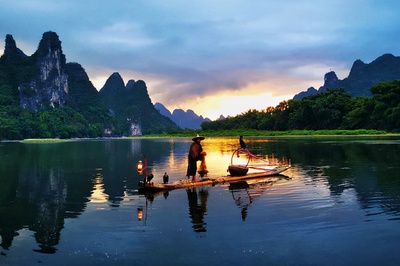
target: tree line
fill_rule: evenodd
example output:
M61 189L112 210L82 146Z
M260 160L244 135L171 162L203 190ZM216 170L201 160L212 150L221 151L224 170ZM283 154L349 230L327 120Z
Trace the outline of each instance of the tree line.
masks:
M218 130L247 129L275 131L298 130L321 130L344 129L348 130L361 129L368 129L383 130L389 132L400 132L400 80L395 80L378 83L371 87L372 97L365 97L361 96L353 97L343 89L328 89L322 92L305 97L299 101L293 99L281 102L275 107L270 107L260 111L251 109L246 112L233 117L209 122L203 122L201 125L203 131Z

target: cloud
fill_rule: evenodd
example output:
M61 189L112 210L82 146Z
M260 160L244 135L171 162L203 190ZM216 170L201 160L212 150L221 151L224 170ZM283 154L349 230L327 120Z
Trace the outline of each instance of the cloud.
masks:
M251 2L240 0L202 1L162 0L146 1L103 1L91 0L81 1L73 0L61 2L46 0L2 0L0 6L3 14L0 18L0 35L13 34L19 48L27 54L33 54L44 31L53 30L59 35L68 61L81 63L98 90L103 86L102 82L115 71L120 72L126 81L130 79L141 79L146 82L152 100L161 102L169 108L175 108L177 100L181 108L186 109L196 106L195 112L206 110L204 101L211 103L208 109L223 110L215 99L235 95L239 97L254 96L254 102L268 94L278 102L283 97L289 97L312 86L317 88L323 84L323 75L333 69L341 79L347 76L354 61L358 58L368 63L384 53L399 55L400 21L398 14L400 4L397 0L383 1L344 0L266 1L256 0Z

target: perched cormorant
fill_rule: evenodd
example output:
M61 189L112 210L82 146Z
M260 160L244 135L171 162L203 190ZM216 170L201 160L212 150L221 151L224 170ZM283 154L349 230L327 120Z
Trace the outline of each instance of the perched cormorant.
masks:
M154 176L151 172L150 175L149 173L147 177L145 177L145 179L147 182L148 183L152 182L151 181L154 177Z
M242 149L246 149L246 145L243 140L243 136L240 136L240 146Z

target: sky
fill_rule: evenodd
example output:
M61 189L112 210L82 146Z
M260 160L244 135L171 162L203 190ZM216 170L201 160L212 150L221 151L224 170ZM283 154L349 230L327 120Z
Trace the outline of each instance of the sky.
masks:
M110 75L115 72L119 72L126 84L131 79L145 81L152 103L160 102L172 112L176 107L185 110L191 109L197 114L214 120L221 116L235 116L251 109L262 110L270 106L274 107L284 100L292 99L294 95L312 86L317 89L324 84L324 74L334 70L340 80L347 77L354 61L359 59L368 64L386 52L400 57L400 1L396 0L242 0L204 0L200 1L170 0L116 0L110 1L88 0L0 0L0 36L12 35L17 45L25 54L30 55L35 52L44 32L52 31L57 33L62 43L62 48L68 62L76 62L82 65L97 90L101 89ZM4 52L4 44L0 53Z

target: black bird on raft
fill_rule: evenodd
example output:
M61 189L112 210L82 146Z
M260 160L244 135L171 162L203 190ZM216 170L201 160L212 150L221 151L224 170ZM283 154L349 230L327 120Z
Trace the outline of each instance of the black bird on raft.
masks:
M144 184L145 183L150 184L151 181L154 177L155 176L151 173L145 176Z
M240 136L240 146L242 149L246 149L246 145L244 141L243 140L243 136Z

